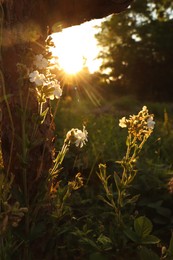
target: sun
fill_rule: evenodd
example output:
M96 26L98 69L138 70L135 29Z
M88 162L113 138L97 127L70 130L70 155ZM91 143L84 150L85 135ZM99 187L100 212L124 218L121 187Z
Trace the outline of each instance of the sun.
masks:
M68 74L75 74L82 70L82 69L84 65L84 60L81 48L80 47L77 43L71 40L71 42L70 39L70 35L63 35L63 37L61 40L61 45L60 42L59 42L56 48L57 49L56 52L58 57L58 61L60 68L61 68ZM69 41L70 42L70 46L69 43Z
M94 36L97 31L94 26L101 23L101 19L97 20L94 20L90 22L87 22L79 26L75 26L62 30L62 32L52 34L53 41L56 47L51 50L53 55L58 57L58 64L61 70L62 70L67 74L74 75L78 73L87 67L90 73L92 73L98 70L100 65L101 65L101 61L97 58L99 51L97 44L96 38Z

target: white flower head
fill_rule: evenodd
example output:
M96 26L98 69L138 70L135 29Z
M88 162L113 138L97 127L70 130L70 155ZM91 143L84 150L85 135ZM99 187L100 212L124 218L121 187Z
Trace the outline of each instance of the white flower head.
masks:
M40 55L36 55L35 58L34 62L32 63L39 69L46 69L46 68L48 65L48 60L45 58L44 58L42 54L38 54Z
M62 90L60 86L60 85L57 80L52 80L50 83L50 87L54 89L53 90L51 94L49 96L50 99L53 100L55 99L53 98L59 99L62 95Z
M77 148L78 147L81 148L84 146L82 145L85 145L88 140L88 133L86 129L85 130L85 126L83 126L83 131L76 128L74 130L74 128L69 131L68 132L66 136L66 142L67 140L75 144Z
M85 145L87 143L85 142L89 140L87 139L88 133L86 129L84 128L86 127L83 127L83 131L82 131L78 129L76 129L76 131L74 133L76 139L75 144L76 146L82 148L84 144Z
M155 121L153 121L153 116L150 116L147 121L147 126L148 128L153 130L155 125Z
M120 119L119 122L119 126L122 128L126 128L127 126L127 122L126 117L124 117Z
M36 70L34 71L29 74L29 78L30 82L33 82L38 86L44 85L46 81L46 79L44 75L45 74L41 74Z

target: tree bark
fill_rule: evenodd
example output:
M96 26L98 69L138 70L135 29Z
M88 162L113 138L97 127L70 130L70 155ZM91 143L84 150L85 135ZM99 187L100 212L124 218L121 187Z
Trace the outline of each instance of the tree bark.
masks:
M2 112L1 133L1 138L2 152L5 170L15 176L15 182L20 188L25 186L21 177L23 173L26 175L28 191L32 192L37 189L37 185L42 177L47 175L48 171L51 166L52 159L54 130L51 114L49 113L44 123L39 126L33 137L34 118L37 113L38 106L36 98L30 93L26 79L21 84L17 64L22 63L27 55L28 50L32 48L36 53L44 42L47 34L48 26L50 31L58 30L59 26L66 27L82 23L82 22L96 18L101 18L110 14L123 11L131 2L131 0L45 0L0 0L1 10L2 45L1 48L1 96L3 100L1 107ZM28 105L26 108L26 102Z

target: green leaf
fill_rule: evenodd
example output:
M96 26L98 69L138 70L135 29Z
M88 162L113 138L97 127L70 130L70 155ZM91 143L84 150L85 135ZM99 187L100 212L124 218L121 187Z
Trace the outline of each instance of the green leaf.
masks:
M41 125L43 123L49 110L49 107L47 107L46 110L43 111L41 115L43 118L41 122Z
M129 199L128 198L125 204L132 204L137 203L135 202L139 199L140 195L141 194L137 195L136 195Z
M43 222L39 223L36 224L38 225L34 225L31 230L30 235L30 240L34 240L38 238L43 234L45 233L46 229L45 223Z
M139 250L139 252L140 260L160 260L160 256L159 258L158 255L151 250L145 247L141 247Z
M84 237L83 236L80 240L81 243L85 245L91 246L93 248L97 250L99 250L99 249L96 244L95 242L88 238Z
M160 201L151 202L153 203L148 203L147 206L151 208L156 208L154 209L161 207L161 206L163 202L162 200L158 200Z
M151 233L153 226L150 220L144 216L142 216L140 217L136 219L135 218L134 224L134 228L137 235L141 238L143 238L147 236Z
M127 136L126 143L127 148L131 143L131 139L130 136Z
M173 231L172 234L169 245L168 252L170 256L173 256Z
M142 239L141 244L156 244L160 242L160 239L157 237L153 235L149 235L143 238Z
M112 249L112 242L110 238L102 234L98 237L97 241L100 245L101 244L104 250L108 250Z
M108 260L108 258L107 257L102 254L104 253L95 252L97 253L93 253L89 256L89 260Z
M161 225L159 224L163 225L167 224L167 218L166 220L163 216L159 216L159 215L153 218L154 223L158 224Z
M167 208L162 207L158 207L156 210L160 215L165 217L170 218L171 214L171 210Z
M139 238L135 232L130 229L125 229L127 230L124 230L125 235L134 242L137 243L139 242Z
M101 195L98 195L98 199L102 200L104 202L111 207L113 207L113 205Z
M121 181L121 180L117 173L115 171L114 174L114 179L116 186L118 190L120 189Z
M9 95L4 95L0 97L0 103L4 101L5 100L6 101L13 96L15 95L12 94L7 94Z

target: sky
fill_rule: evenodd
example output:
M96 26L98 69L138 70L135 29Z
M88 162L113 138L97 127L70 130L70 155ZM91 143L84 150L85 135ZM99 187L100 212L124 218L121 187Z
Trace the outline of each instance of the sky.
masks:
M65 71L70 74L74 74L80 71L84 65L89 69L90 73L92 73L99 70L99 66L101 65L101 60L97 59L98 54L99 52L99 48L96 40L94 36L98 31L94 26L100 25L103 19L96 19L89 22L85 22L84 24L64 29L62 32L53 34L52 36L56 47L53 52L53 54L58 56L59 64L61 68Z

